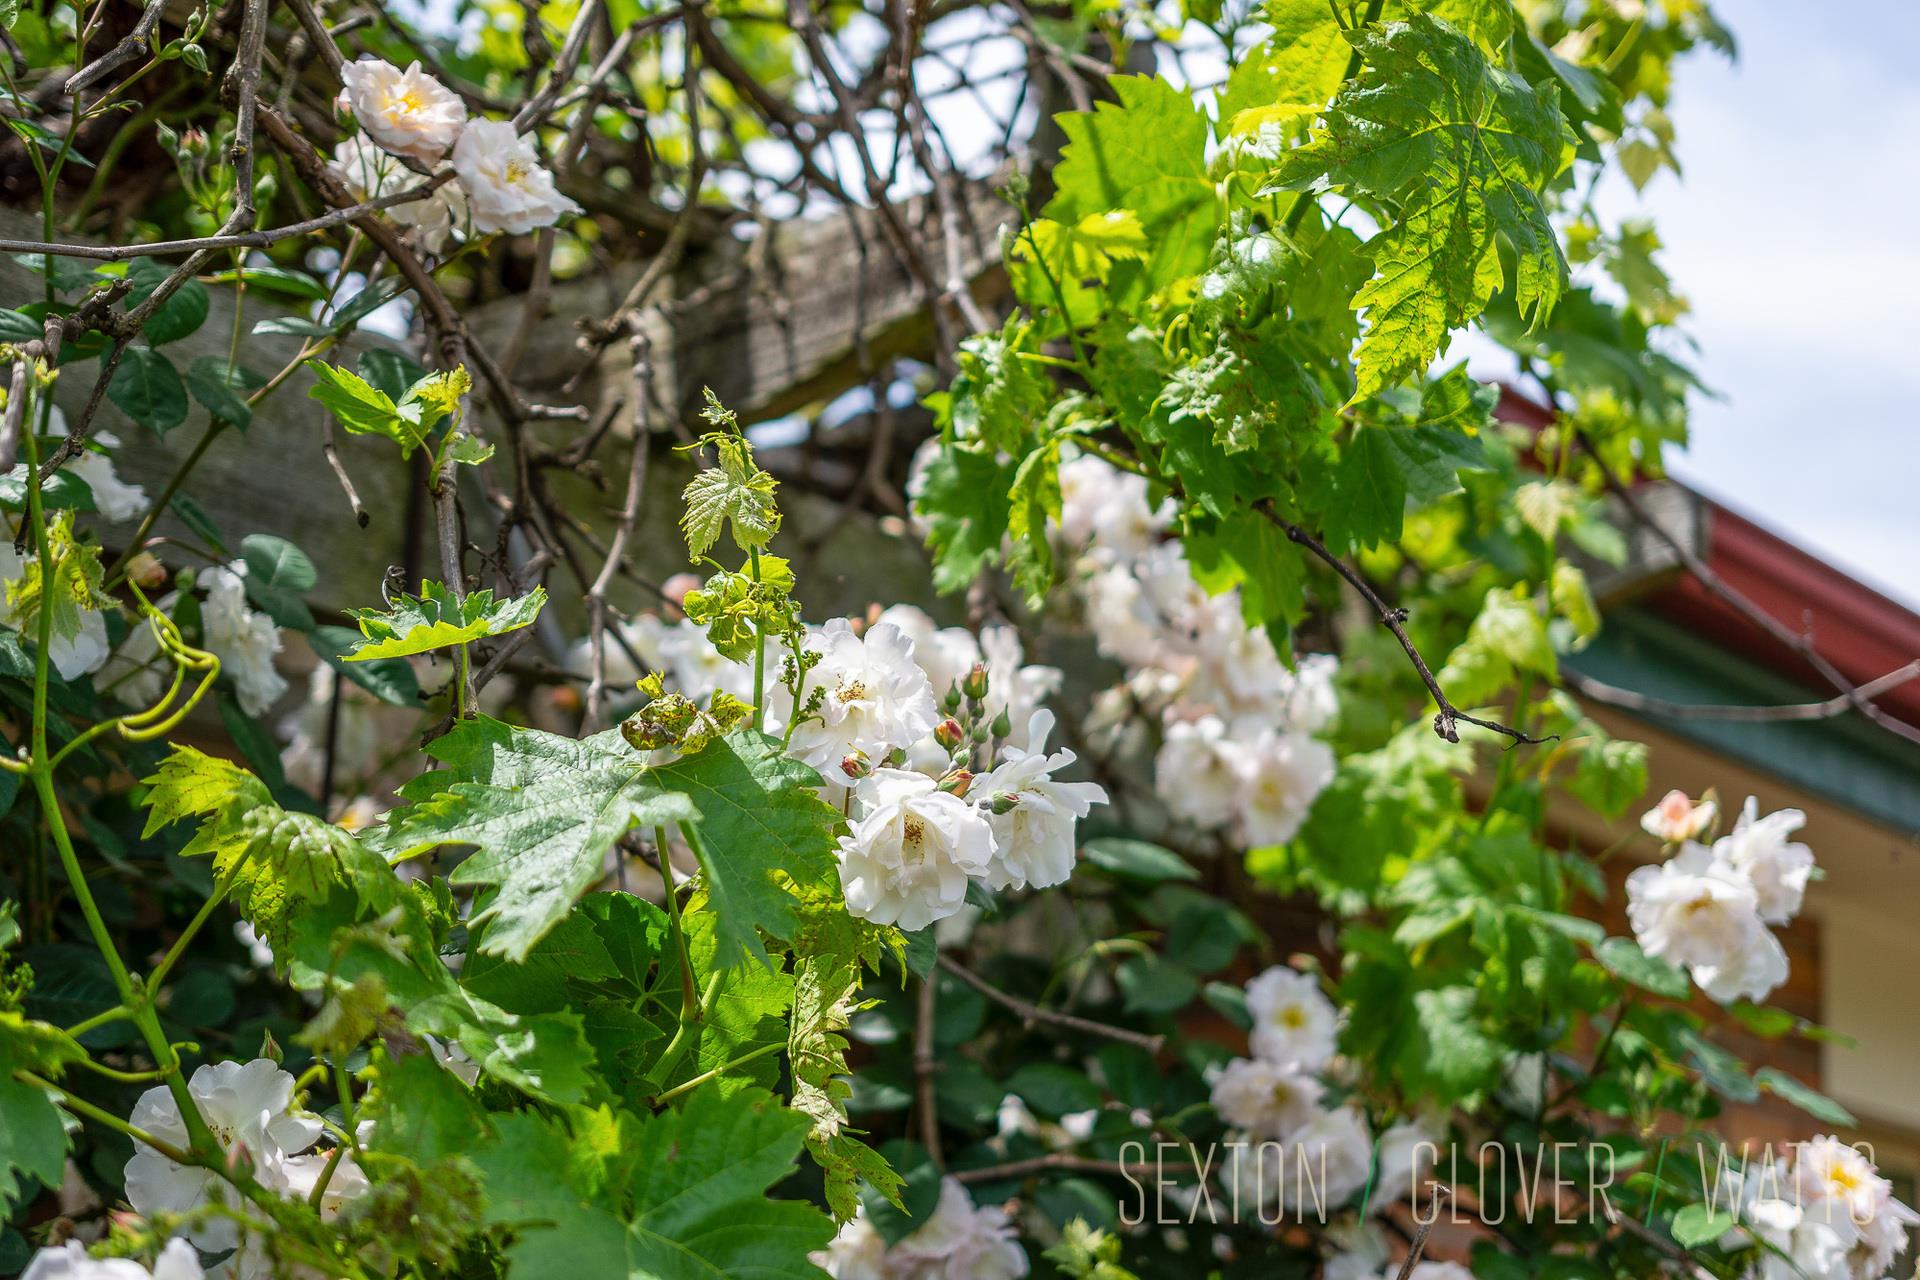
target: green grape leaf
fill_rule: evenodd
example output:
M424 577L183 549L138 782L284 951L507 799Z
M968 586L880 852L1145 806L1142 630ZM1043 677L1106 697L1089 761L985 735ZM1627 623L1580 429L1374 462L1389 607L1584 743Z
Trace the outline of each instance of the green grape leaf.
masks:
M519 961L600 877L607 852L630 829L698 822L703 885L715 909L719 967L766 955L756 929L784 938L797 926L796 900L774 877L805 883L831 875L835 812L813 793L819 775L780 753L778 740L747 732L731 734L693 756L652 767L613 730L582 741L512 727L482 717L462 722L430 748L448 768L417 778L401 790L411 805L395 812L371 839L393 858L442 844L474 844L479 850L454 870L453 882L497 887L473 923L488 925L480 950Z
M522 961L600 877L606 854L627 830L693 820L700 815L693 799L669 790L614 730L582 740L508 726L483 716L464 720L429 746L430 754L449 767L420 776L400 789L409 805L391 812L367 837L393 860L442 844L473 844L479 851L458 866L451 877L454 883L495 886L495 892L472 923L487 926L480 951Z
M638 1120L625 1113L583 1113L567 1129L561 1121L526 1112L492 1117L492 1131L475 1143L470 1155L486 1183L486 1222L513 1231L506 1257L519 1280L575 1280L582 1275L718 1280L748 1275L770 1280L818 1280L820 1273L806 1255L825 1246L834 1233L831 1219L803 1201L772 1199L767 1190L792 1172L806 1132L806 1121L757 1087L728 1094L712 1083L693 1092L680 1107Z
M62 1114L44 1088L14 1078L15 1071L30 1071L44 1078L58 1078L68 1064L85 1059L87 1053L72 1037L49 1023L30 1020L13 1010L0 1009L0 1210L10 1210L30 1199L36 1183L56 1188L61 1182L68 1145ZM10 917L0 917L0 923L11 924Z
M1219 102L1219 120L1243 132L1247 123L1257 127L1257 116L1236 125L1240 113L1280 107L1307 108L1323 105L1340 87L1351 51L1329 6L1316 0L1267 0L1261 14L1273 33L1239 59L1222 90Z
M811 1120L806 1145L826 1176L825 1198L836 1221L844 1222L853 1216L859 1204L859 1185L864 1180L898 1208L901 1179L885 1160L848 1130L846 1101L853 1091L847 1080L846 1031L853 1013L873 1002L860 1001L859 962L851 958L804 955L796 963L788 1049L793 1086L791 1107Z
M420 704L420 691L417 678L407 660L396 658L357 662L349 661L346 656L364 641L364 637L351 629L335 626L316 626L307 638L316 655L333 667L335 671L372 693L382 701L396 706L418 708Z
M1553 86L1537 90L1512 73L1491 65L1474 41L1422 13L1355 37L1368 66L1334 98L1316 139L1283 158L1282 183L1300 189L1318 181L1391 203L1399 212L1368 246L1376 274L1352 299L1369 323L1358 353L1357 401L1424 369L1447 345L1449 332L1476 317L1503 281L1498 241L1504 237L1516 255L1515 297L1521 314L1544 323L1566 285L1568 269L1541 195L1571 150Z
M389 906L398 894L398 882L383 859L345 830L312 814L289 812L274 802L266 784L242 767L177 744L147 779L145 839L174 823L199 818L201 827L180 852L183 857L211 855L215 877L229 882L235 907L268 939L280 944L288 935L290 913L299 905L325 900L338 887L373 907Z
M413 388L397 403L390 395L354 373L316 358L303 362L316 377L308 396L324 404L349 433L385 436L399 446L402 459L410 458L415 449L424 447L437 416L426 401L415 396Z
M1053 174L1057 189L1044 214L1056 222L1076 226L1089 217L1119 210L1132 211L1148 241L1145 277L1157 287L1203 270L1218 226L1219 202L1205 165L1211 127L1187 91L1157 77L1121 75L1108 81L1120 101L1099 103L1093 113L1070 113L1057 118L1068 140Z
M423 581L420 596L399 595L391 610L348 610L366 639L344 657L350 663L411 656L516 631L533 623L547 600L544 588L537 586L525 596L496 601L490 589L478 590L457 601L441 583Z
M730 526L733 540L742 551L765 546L778 530L782 519L774 500L778 481L755 464L751 446L742 438L715 431L702 439L716 450L720 465L698 472L682 493L685 506L681 522L690 554L695 560L706 554L720 536L724 527Z
M833 875L837 811L818 797L819 775L808 766L784 755L777 738L742 730L714 742L698 753L656 767L658 782L691 800L697 811L700 840L695 848L702 865L704 886L718 914L716 964L728 967L744 958L767 959L756 928L778 938L790 937L800 924L797 898L778 881L786 879L804 887L827 879Z
M962 590L1000 557L1003 538L1011 518L1012 463L997 458L993 451L948 447L936 454L923 474L923 483L914 508L929 524L928 546L934 558L934 584L942 593Z
M751 1089L729 1094L712 1084L691 1093L684 1105L643 1122L634 1149L630 1190L634 1212L629 1237L631 1274L730 1277L749 1275L775 1280L816 1280L818 1273L806 1254L824 1247L834 1232L831 1220L807 1203L769 1199L767 1189L790 1174L809 1128L806 1120L763 1090Z

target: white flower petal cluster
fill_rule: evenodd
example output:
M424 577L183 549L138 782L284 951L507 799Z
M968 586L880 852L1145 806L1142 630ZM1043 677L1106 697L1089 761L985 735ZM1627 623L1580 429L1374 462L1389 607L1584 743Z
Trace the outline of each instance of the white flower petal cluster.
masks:
M1726 1177L1725 1189L1736 1197L1735 1216L1741 1225L1720 1238L1722 1246L1732 1250L1760 1244L1762 1253L1742 1280L1879 1280L1906 1248L1910 1231L1920 1216L1894 1196L1892 1185L1862 1151L1830 1135L1797 1144L1782 1160L1769 1164L1756 1163Z
M1215 1109L1227 1124L1259 1141L1284 1139L1301 1129L1319 1114L1324 1088L1320 1081L1293 1063L1281 1063L1261 1058L1231 1060L1213 1083L1211 1097Z
M431 166L455 146L468 120L463 101L413 61L404 71L384 60L369 56L343 66L344 96L360 128L385 150Z
M999 765L974 781L974 790L988 803L996 853L985 877L989 889L1054 886L1070 878L1076 858L1075 824L1096 804L1107 802L1105 790L1095 783L1060 781L1052 775L1075 762L1075 754L1067 749L1046 755L1046 742L1054 723L1053 713L1044 709L1033 712L1026 736L1032 750L1008 743ZM1006 813L990 812L1004 804L1011 806Z
M950 1177L943 1179L937 1209L920 1228L890 1246L861 1211L843 1227L827 1249L812 1255L812 1261L835 1280L1015 1280L1029 1273L1029 1261L1004 1210L996 1206L976 1206L962 1184Z
M329 165L356 200L366 201L397 193L419 184L421 177L380 149L365 132L350 136L337 147ZM398 224L412 229L417 244L429 254L442 255L454 230L467 231L471 214L463 187L448 181L421 199L388 206L385 211Z
M1237 590L1212 595L1198 582L1179 542L1162 540L1171 509L1150 507L1145 480L1085 455L1062 465L1062 509L1057 527L1065 558L1078 557L1074 581L1099 652L1125 666L1132 702L1162 716L1165 731L1155 761L1155 788L1172 816L1206 830L1226 830L1240 843L1254 847L1290 841L1336 770L1333 752L1315 736L1329 727L1338 713L1333 684L1338 663L1328 655L1306 656L1290 671L1263 630L1246 625Z
M1365 1189L1372 1170L1374 1143L1365 1117L1355 1106L1344 1105L1317 1111L1286 1138L1262 1140L1235 1134L1223 1175L1245 1221L1256 1210L1269 1214L1276 1206L1307 1220L1321 1222Z
M1249 1042L1255 1057L1292 1065L1302 1071L1315 1072L1326 1066L1334 1056L1339 1028L1339 1013L1311 976L1284 966L1273 966L1252 980L1246 987L1247 1005L1253 1023Z
M964 902L969 878L985 875L994 852L994 834L985 814L960 797L938 790L935 780L908 770L878 769L856 788L864 812L840 841L841 880L849 910L858 917L914 931L954 913Z
M1713 844L1714 854L1753 883L1762 920L1775 925L1788 923L1799 913L1808 884L1815 869L1815 858L1810 847L1787 838L1805 824L1805 815L1798 809L1781 810L1758 818L1756 797L1748 797L1733 831Z
M205 1274L195 1250L186 1240L176 1238L168 1242L158 1255L151 1270L136 1261L126 1258L91 1258L82 1242L72 1239L59 1248L42 1248L31 1260L19 1280L202 1280Z
M857 754L879 761L895 750L906 750L931 733L939 719L931 685L914 657L915 643L893 623L877 623L859 635L845 618L834 620L808 638L807 648L821 655L801 695L808 700L816 690L824 695L816 711L794 727L789 744L790 753L819 770L827 779L844 786L855 781L842 766L847 757Z
M531 140L520 135L510 122L476 119L462 132L453 152L453 166L466 192L475 230L484 234L499 231L520 234L556 223L566 215L579 212L581 206L558 192L551 173L541 164L539 154Z
M286 1158L311 1146L323 1131L319 1118L292 1110L295 1078L264 1057L245 1063L228 1061L200 1066L188 1081L190 1094L212 1133L230 1157L243 1152L254 1161L257 1176L272 1189L275 1172L284 1167ZM227 1183L205 1168L178 1164L158 1151L138 1142L125 1170L127 1199L138 1213L150 1216L157 1212L183 1214L208 1203L226 1189ZM171 1091L165 1086L157 1086L140 1095L130 1117L132 1126L176 1146L188 1146L189 1134ZM210 1215L195 1223L185 1234L196 1246L211 1251L232 1249L240 1243L238 1225L228 1217Z
M553 224L581 207L559 192L535 145L510 122L468 118L463 101L415 63L404 69L370 55L344 67L341 101L363 133L340 145L331 167L362 200L397 192L421 179L405 166L387 162L373 148L431 166L450 154L458 184L444 183L426 198L389 209L399 222L415 228L424 249L439 254L452 231L524 233Z
M1749 797L1735 830L1709 847L1687 840L1666 864L1637 868L1627 879L1628 914L1636 939L1645 952L1685 967L1708 996L1725 1004L1741 998L1760 1000L1786 980L1789 968L1785 951L1768 926L1789 923L1798 912L1816 863L1810 848L1787 838L1805 822L1799 810L1783 810L1760 819L1755 801Z
M286 691L287 685L273 661L283 646L279 630L270 616L247 607L242 563L234 567L215 567L202 578L208 594L202 608L202 623L206 648L220 658L222 673L234 681L242 709L250 716L263 715Z
M393 740L392 725L384 724L383 702L354 681L344 679L329 665L321 661L310 671L307 698L280 721L279 734L288 741L280 756L288 781L318 796L326 776L329 756L335 783L365 780L375 773L385 756L385 746Z

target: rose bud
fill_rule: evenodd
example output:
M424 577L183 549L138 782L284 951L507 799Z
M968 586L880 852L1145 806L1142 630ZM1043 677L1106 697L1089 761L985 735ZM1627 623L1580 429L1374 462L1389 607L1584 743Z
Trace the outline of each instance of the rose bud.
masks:
M966 769L957 769L942 777L937 785L937 790L959 797L964 797L974 781L974 775Z
M856 750L844 756L840 762L840 769L849 778L857 781L872 774L872 763L864 752Z
M956 719L949 717L940 722L934 729L935 740L943 748L951 751L965 741L965 730Z
M986 666L982 663L975 663L961 681L961 690L967 698L977 701L984 699L987 695L989 687L989 680Z

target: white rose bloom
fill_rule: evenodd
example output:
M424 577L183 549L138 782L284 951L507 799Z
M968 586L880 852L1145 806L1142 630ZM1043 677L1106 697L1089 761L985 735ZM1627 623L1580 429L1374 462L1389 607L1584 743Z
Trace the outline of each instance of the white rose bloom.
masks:
M826 694L817 712L793 729L788 752L819 770L831 782L846 785L853 780L840 768L843 759L857 750L876 762L896 748L907 748L931 732L939 719L931 685L916 661L913 642L893 623L877 623L862 636L855 635L846 619L835 619L808 639L808 647L823 654L802 691L803 701L820 689Z
M1876 1277L1884 1273L1896 1255L1906 1247L1908 1232L1920 1216L1893 1196L1891 1183L1879 1174L1873 1162L1859 1150L1833 1136L1821 1136L1798 1145L1795 1154L1790 1196L1802 1209L1808 1221L1823 1225L1849 1243L1848 1257L1854 1276Z
M343 66L344 94L359 126L383 149L431 165L440 159L462 134L467 115L463 100L422 70L417 60L404 71L383 60L369 56Z
M1696 805L1684 792L1675 789L1668 792L1655 807L1641 816L1642 829L1665 843L1675 844L1697 839L1712 826L1718 815L1718 804L1709 798Z
M266 712L288 687L274 665L274 658L281 650L280 632L270 617L247 607L244 582L240 573L228 567L215 567L202 578L209 594L201 612L206 647L221 659L221 671L235 682L241 707L248 715L257 716Z
M1335 755L1326 744L1303 733L1288 733L1267 729L1231 750L1244 785L1238 798L1238 828L1246 845L1253 847L1282 844L1296 835L1317 796L1333 779L1336 769Z
M1282 1201L1288 1209L1316 1221L1344 1205L1367 1185L1373 1162L1372 1139L1364 1116L1352 1106L1341 1106L1316 1114L1283 1143L1285 1179Z
M1285 1140L1319 1114L1323 1087L1319 1081L1294 1065L1258 1059L1233 1059L1221 1072L1211 1087L1211 1102L1223 1120L1236 1129L1245 1130L1256 1140Z
M351 136L339 144L329 165L356 200L367 201L403 191L422 182L423 178L377 147L365 133ZM466 226L469 216L465 193L457 183L445 182L424 198L386 207L385 213L400 225L413 228L420 247L432 254L441 255L453 230Z
M110 523L124 523L143 516L149 503L143 486L124 483L117 475L112 458L106 453L83 449L68 462L67 469L88 484L99 516ZM92 442L109 449L118 447L120 442L111 432L97 431L92 434Z
M1437 1153L1437 1148L1427 1128L1416 1121L1406 1120L1393 1125L1381 1135L1378 1154L1378 1172L1372 1195L1374 1211L1384 1211L1396 1202L1405 1202L1424 1185L1432 1170ZM1424 1203L1410 1205L1424 1214Z
M1052 774L1071 765L1077 757L1066 749L1047 756L1045 743L1054 723L1053 714L1045 709L1034 712L1026 736L1032 751L1008 744L997 767L975 779L971 792L984 807L1001 795L1014 797L1014 807L1005 814L988 814L995 841L995 854L985 876L988 887L996 891L1012 887L1046 887L1062 883L1072 875L1076 854L1075 825L1097 803L1106 803L1106 791L1096 783L1056 781Z
M284 1196L308 1202L332 1154L330 1150L318 1150L302 1155L282 1158L263 1167L263 1183ZM352 1153L348 1152L339 1159L321 1197L319 1208L323 1221L335 1221L345 1206L369 1192L370 1184L365 1174L358 1166Z
M1155 787L1171 815L1207 829L1222 826L1234 816L1245 781L1236 764L1234 746L1226 740L1225 726L1217 717L1207 716L1195 721L1178 721L1167 726L1165 739L1155 758Z
M1093 574L1082 586L1087 622L1101 655L1130 666L1145 666L1161 655L1161 620L1131 568L1115 565Z
M1806 822L1802 811L1795 809L1782 810L1758 818L1756 798L1748 797L1734 831L1714 843L1712 853L1748 879L1754 887L1761 918L1769 924L1786 924L1798 914L1815 865L1815 856L1807 845L1787 839Z
M856 1210L856 1215L841 1227L827 1249L809 1254L810 1260L835 1280L899 1280L900 1273L889 1260L887 1242L867 1218L863 1207Z
M1326 654L1310 654L1299 658L1293 671L1286 675L1281 696L1285 726L1298 733L1317 734L1329 727L1337 717L1338 705L1334 682L1338 669L1338 657Z
M70 681L101 669L107 661L109 648L104 614L94 610L84 609L79 612L80 624L78 632L71 636L53 635L48 648L49 662L64 680ZM23 557L15 552L12 538L0 538L0 592L6 583L20 578L33 557ZM0 594L0 622L20 630L24 641L31 645L37 637L37 622L22 615Z
M913 657L925 674L936 697L942 697L982 659L980 644L973 633L962 627L938 627L927 613L913 605L895 604L880 613L876 622L894 625L913 643Z
M1381 1268L1386 1266L1391 1255L1385 1235L1376 1222L1352 1216L1336 1220L1329 1224L1324 1234L1326 1242L1341 1251L1328 1260L1321 1280L1378 1280Z
M1273 1062L1295 1065L1304 1072L1318 1071L1335 1055L1339 1023L1338 1012L1311 976L1284 966L1273 966L1252 980L1246 987L1248 1009L1254 1024L1249 1037L1254 1055Z
M1718 1243L1730 1250L1760 1245L1764 1253L1744 1275L1744 1280L1853 1280L1847 1257L1854 1234L1850 1223L1843 1234L1808 1216L1803 1207L1788 1199L1766 1198L1749 1195L1737 1214L1742 1226L1724 1234Z
M136 1261L125 1258L91 1258L82 1242L72 1239L60 1248L42 1248L31 1260L19 1280L203 1280L204 1273L195 1250L186 1240L176 1238L169 1241L159 1254L151 1271Z
M1757 1001L1786 979L1787 963L1783 949L1761 920L1754 885L1699 844L1687 843L1667 864L1637 868L1627 879L1628 914L1637 942L1646 953L1686 967L1696 983L1723 1004L1744 996Z
M952 1177L943 1179L937 1209L925 1224L893 1246L890 1259L902 1280L1016 1280L1029 1272L1029 1262L1004 1211L996 1206L975 1206L964 1186Z
M1097 456L1083 455L1062 464L1059 470L1062 503L1059 526L1063 539L1071 546L1089 549L1108 563L1130 561L1146 553L1172 521L1172 503L1164 501L1157 511L1148 503L1148 484L1144 477L1120 470Z
M478 119L465 126L453 151L453 166L466 192L475 230L483 234L498 231L521 234L556 223L567 214L579 212L580 206L557 191L551 173L541 164L539 154L531 140L518 134L512 123Z
M985 874L994 850L992 829L979 811L958 797L937 790L934 781L919 773L882 768L861 782L858 793L866 812L840 840L840 872L848 908L857 917L914 931L952 914L964 904L968 877Z
M290 1111L295 1078L264 1057L244 1064L232 1060L200 1066L189 1079L189 1090L204 1120L224 1150L231 1154L243 1148L262 1168L274 1157L299 1152L311 1145L323 1130L318 1118ZM158 1212L186 1213L224 1191L226 1183L204 1168L179 1164L138 1142L125 1170L126 1196L136 1212L149 1216ZM169 1088L157 1086L140 1095L129 1118L134 1127L176 1146L186 1147L190 1136ZM237 1224L226 1218L210 1217L186 1234L193 1243L210 1251L229 1250L239 1243Z

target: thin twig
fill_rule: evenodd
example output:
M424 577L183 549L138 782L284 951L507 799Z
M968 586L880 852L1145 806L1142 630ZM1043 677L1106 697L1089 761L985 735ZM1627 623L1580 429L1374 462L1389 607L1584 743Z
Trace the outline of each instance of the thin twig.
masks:
M1673 702L1604 682L1574 670L1563 670L1563 682L1581 696L1630 711L1676 719L1705 719L1750 723L1814 721L1836 717L1855 709L1855 696L1873 697L1920 678L1920 660L1916 660L1825 701L1772 705L1694 704Z
M1137 1046L1152 1054L1158 1054L1165 1045L1165 1036L1143 1033L1044 1008L994 987L947 955L941 954L938 960L939 966L981 994L1014 1012L1029 1024L1044 1023Z

